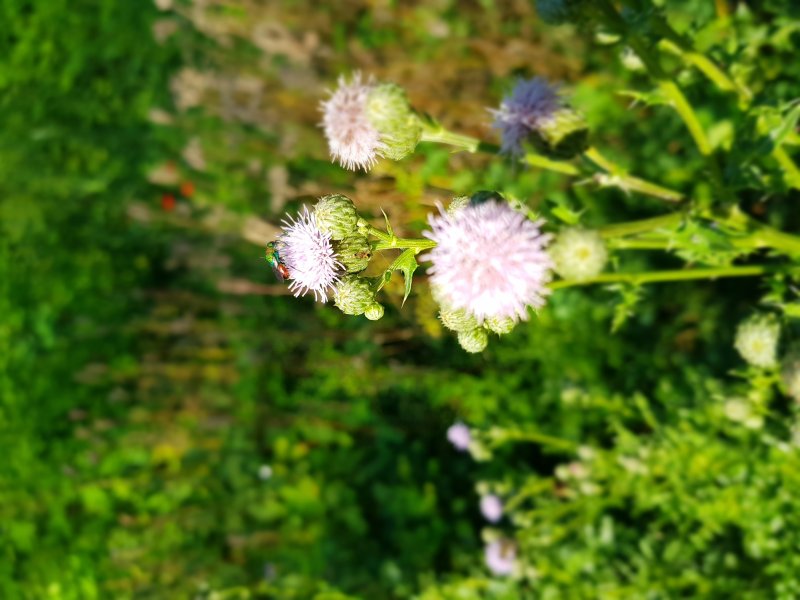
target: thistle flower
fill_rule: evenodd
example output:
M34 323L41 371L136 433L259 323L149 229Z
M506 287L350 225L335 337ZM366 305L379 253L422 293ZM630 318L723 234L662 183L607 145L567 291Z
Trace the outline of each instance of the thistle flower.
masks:
M305 208L297 217L284 220L283 232L278 241L281 259L289 270L291 281L289 288L297 297L313 291L316 301L327 302L327 294L338 280L342 266L336 258L330 236L319 229L314 215Z
M456 422L447 429L447 439L458 451L468 451L472 442L472 438L470 430L468 426L461 422Z
M735 339L735 347L744 360L756 367L767 368L775 366L777 359L777 350L780 333L780 325L772 315L762 315L753 315L741 323L737 329Z
M504 540L497 540L488 544L485 549L485 562L490 571L496 575L510 575L515 570L516 564L516 548L512 541Z
M489 109L495 117L493 127L500 130L502 139L501 152L516 158L524 153L523 142L530 138L538 150L562 158L569 158L585 150L588 145L588 128L584 116L569 107L560 95L557 87L551 85L541 77L528 80L519 79L510 95L506 96L498 109Z
M332 157L344 167L351 170L361 169L368 170L376 163L379 157L387 157L393 160L400 160L412 152L419 141L422 131L422 124L409 105L404 90L398 86L386 83L378 84L371 79L363 83L360 73L355 73L349 82L342 76L339 80L337 89L330 98L322 103L323 120L322 124Z
M483 516L491 523L497 523L503 517L503 503L499 496L492 494L488 494L481 497L480 502L480 509Z
M529 80L519 79L511 93L504 98L499 109L489 109L495 118L493 127L500 130L502 139L501 152L513 156L519 156L523 154L523 143L531 134L553 119L556 111L564 105L556 87L552 86L545 80L537 77Z
M608 255L605 245L600 235L596 231L571 228L559 233L556 239L549 249L549 253L554 262L554 269L562 278L580 281L592 278L602 272L607 261Z
M342 240L350 235L356 230L358 215L353 201L344 195L337 194L320 197L314 208L314 214L318 228L323 232L330 234L332 240Z
M440 214L429 217L430 230L422 234L438 244L422 258L432 261L430 281L445 308L449 310L464 309L481 323L488 318L512 319L516 321L527 318L527 306L538 308L544 304L552 263L544 248L550 237L540 232L541 221L533 222L504 202L492 200L479 204L473 204L451 215L440 209Z

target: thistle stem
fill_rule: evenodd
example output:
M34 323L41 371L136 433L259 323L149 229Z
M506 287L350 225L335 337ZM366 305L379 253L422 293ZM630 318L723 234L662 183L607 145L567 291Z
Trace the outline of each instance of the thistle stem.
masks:
M438 143L452 146L474 153L478 150L481 143L479 139L469 136L460 134L447 130L440 126L425 126L420 139L423 141Z
M589 279L577 281L573 280L561 280L550 283L549 288L555 289L596 284L626 283L636 285L665 282L705 279L758 276L777 271L780 269L763 266L733 266L729 267L697 269L673 270L637 273L605 273Z
M422 238L399 238L395 237L388 241L379 241L372 244L372 249L378 251L400 249L411 249L419 251L430 249L436 246L436 242Z
M603 156L596 147L590 147L583 155L608 173L608 175L599 174L594 177L602 187L613 186L628 191L634 191L670 202L679 202L685 198L681 193L630 175L626 174L623 169Z
M623 223L609 225L599 228L598 231L603 238L610 239L631 235L636 235L649 232L660 229L668 229L681 223L686 216L680 212L676 212L661 216Z

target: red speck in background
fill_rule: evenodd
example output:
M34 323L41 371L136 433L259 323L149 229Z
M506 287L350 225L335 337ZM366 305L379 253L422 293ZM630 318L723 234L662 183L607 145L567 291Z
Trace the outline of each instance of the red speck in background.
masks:
M194 194L195 188L194 184L190 181L186 181L180 184L180 191L183 196L187 198L191 198Z
M171 194L164 193L161 198L161 205L164 211L171 212L175 207L176 201L175 197Z

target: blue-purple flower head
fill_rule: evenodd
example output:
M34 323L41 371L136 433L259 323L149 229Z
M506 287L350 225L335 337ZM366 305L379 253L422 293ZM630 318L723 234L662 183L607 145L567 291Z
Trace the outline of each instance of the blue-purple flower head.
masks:
M537 77L529 80L519 79L512 91L503 100L499 109L489 109L495 118L493 127L500 130L502 138L501 152L513 156L520 156L523 152L523 143L531 134L539 130L555 119L557 111L565 105L557 87L550 84L542 78Z

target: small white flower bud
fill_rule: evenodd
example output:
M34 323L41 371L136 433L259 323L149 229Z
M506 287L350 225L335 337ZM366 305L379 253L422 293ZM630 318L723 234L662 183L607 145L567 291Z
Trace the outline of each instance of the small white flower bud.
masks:
M511 318L491 317L484 322L485 327L494 333L501 335L509 334L514 328L516 324L515 320Z
M744 360L756 367L767 368L775 366L777 362L777 351L780 333L780 325L773 315L762 314L752 316L741 323L737 329L735 340L735 347Z
M554 269L562 278L577 281L589 279L601 273L607 261L608 255L604 242L597 231L574 228L561 231L548 251L554 263Z

